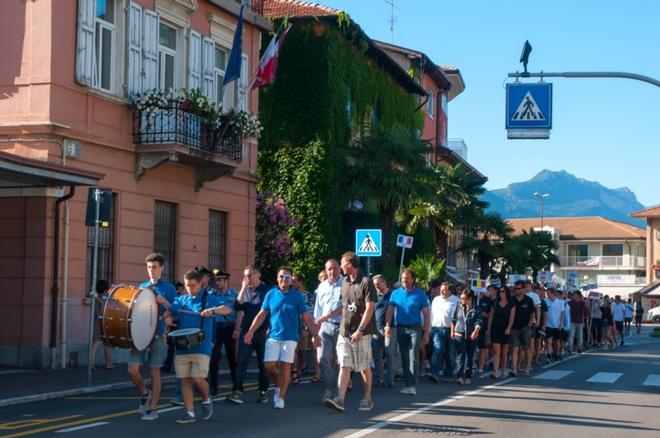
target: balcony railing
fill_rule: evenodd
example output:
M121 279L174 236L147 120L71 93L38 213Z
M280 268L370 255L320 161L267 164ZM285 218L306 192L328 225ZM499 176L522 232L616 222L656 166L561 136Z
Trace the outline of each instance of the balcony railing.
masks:
M238 161L242 160L242 138L239 132L230 126L224 125L217 126L201 116L189 112L182 107L182 103L177 101L170 101L167 107L162 108L150 114L135 110L134 115L134 143L143 145L166 144L179 144L195 150L216 154Z
M445 142L444 141L442 145L453 151L463 159L463 160L467 161L468 149L463 139L450 139Z
M644 269L646 265L646 257L642 256L625 255L623 256L597 256L560 256L559 258L562 269L572 267L586 269L608 269L617 268Z

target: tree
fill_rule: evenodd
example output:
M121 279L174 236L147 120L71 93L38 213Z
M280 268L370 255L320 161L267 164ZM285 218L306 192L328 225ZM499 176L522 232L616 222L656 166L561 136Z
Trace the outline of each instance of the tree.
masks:
M504 241L514 230L496 213L486 213L482 211L481 214L476 215L469 226L469 231L463 238L457 250L467 255L475 253L480 266L480 278L486 279L490 276L496 275L495 264L504 254Z
M428 174L425 157L430 151L428 143L418 138L414 132L401 126L396 125L388 129L374 128L371 133L354 141L347 154L348 163L344 175L344 187L353 205L361 205L367 210L378 214L383 236L382 249L383 268L391 264L391 251L395 226L395 216L398 211L408 209L416 199L425 195L429 188L423 183Z
M445 262L436 260L434 254L431 253L427 254L422 254L418 256L407 266L415 272L417 285L426 290L430 290L430 282L434 279L444 279L445 275Z
M549 268L553 264L559 264L559 260L554 252L559 246L550 233L543 231L523 230L521 234L510 236L504 240L503 244L502 271L508 274L513 273L524 273L531 269L533 278L536 278L538 271Z

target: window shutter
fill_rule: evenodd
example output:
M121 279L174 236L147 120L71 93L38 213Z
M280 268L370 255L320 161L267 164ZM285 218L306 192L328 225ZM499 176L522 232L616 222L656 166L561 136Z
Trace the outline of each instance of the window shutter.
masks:
M189 33L188 60L188 89L197 89L201 88L201 35L196 31L190 29Z
M95 59L95 22L96 0L78 0L77 42L76 53L76 64L75 77L77 82L90 87L94 85Z
M249 105L248 78L249 74L249 68L248 57L246 54L242 54L241 61L241 68L240 77L238 83L238 87L239 109L244 111L248 111Z
M141 92L142 70L142 6L132 1L129 4L128 29L128 58L127 87L128 97L132 99Z
M202 53L202 91L205 96L210 99L214 99L214 66L215 44L211 38L206 37L203 38Z
M142 83L141 90L144 91L156 88L158 83L158 62L159 40L159 14L152 10L145 9L143 12L143 27L142 50Z

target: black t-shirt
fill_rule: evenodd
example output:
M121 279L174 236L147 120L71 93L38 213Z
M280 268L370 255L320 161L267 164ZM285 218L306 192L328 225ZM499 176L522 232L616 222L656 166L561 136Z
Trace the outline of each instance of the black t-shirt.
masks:
M493 302L489 297L485 296L478 302L478 306L482 313L482 316L486 317L486 314L489 314L491 311L493 306Z
M511 301L516 310L515 313L514 322L512 328L514 330L518 330L523 328L529 325L530 319L535 312L536 311L533 300L529 297L523 294L523 298L519 300L514 296Z
M540 321L537 322L537 327L541 328L543 323L544 317L544 316L548 311L548 306L545 300L546 299L541 299L541 303L540 308L541 311L540 316Z
M358 271L357 275L354 282L350 281L349 277L346 277L341 287L342 307L342 319L340 325L340 336L349 337L359 328L363 316L366 310L366 302L378 303L377 292L370 278ZM376 328L375 319L373 315L364 328L363 335L372 335L376 333Z

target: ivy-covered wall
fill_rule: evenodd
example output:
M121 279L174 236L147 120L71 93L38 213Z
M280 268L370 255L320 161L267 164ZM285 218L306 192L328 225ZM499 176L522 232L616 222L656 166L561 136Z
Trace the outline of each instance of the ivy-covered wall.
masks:
M342 229L342 216L348 204L346 195L342 190L342 170L346 167L345 152L350 143L352 132L373 122L389 126L396 124L421 129L422 115L416 111L417 99L405 90L367 54L367 41L359 27L344 20L330 21L311 20L295 21L282 47L275 82L262 89L260 97L260 118L264 127L259 146L258 173L260 179L258 190L270 190L283 197L287 206L300 225L290 231L293 253L291 264L296 271L304 274L310 286L314 284L318 273L327 257L340 257L343 252L354 248L341 246L354 234L354 229ZM263 48L268 44L271 36L264 36Z

